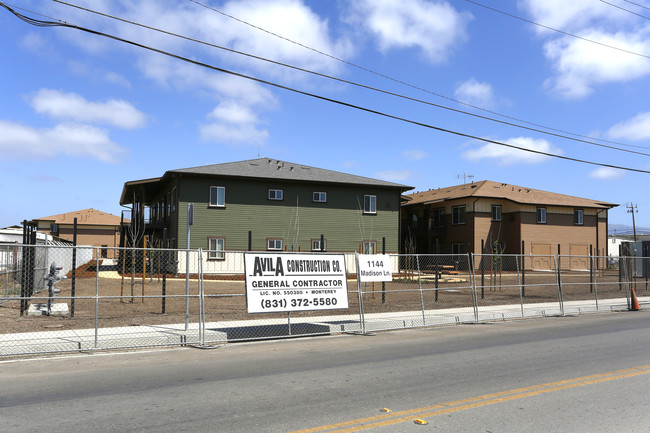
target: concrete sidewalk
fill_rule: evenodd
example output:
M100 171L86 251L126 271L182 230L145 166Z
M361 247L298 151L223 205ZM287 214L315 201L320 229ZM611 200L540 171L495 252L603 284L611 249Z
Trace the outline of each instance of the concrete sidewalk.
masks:
M471 323L481 322L486 322L526 318L581 314L591 312L624 311L628 309L627 298L618 298L598 301L580 301L564 302L562 312L559 303L518 304L480 307L476 313L472 307L452 309L365 314L362 322L360 314L332 315L294 318L289 315L277 319L211 322L200 328L200 323L180 324L137 326L72 330L47 331L0 335L0 356L137 348L142 347L183 345L214 345L235 341L346 333L365 333L388 330ZM650 297L639 297L638 301L644 307L650 304Z

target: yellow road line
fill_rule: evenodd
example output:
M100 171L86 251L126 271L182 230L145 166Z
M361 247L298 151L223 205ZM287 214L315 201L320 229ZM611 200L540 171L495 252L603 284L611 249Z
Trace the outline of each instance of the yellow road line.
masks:
M292 432L293 433L310 433L327 431L341 433L348 433L407 422L422 418L431 417L518 399L599 383L631 377L650 373L650 365L636 367L564 380L478 396L455 401L369 417Z

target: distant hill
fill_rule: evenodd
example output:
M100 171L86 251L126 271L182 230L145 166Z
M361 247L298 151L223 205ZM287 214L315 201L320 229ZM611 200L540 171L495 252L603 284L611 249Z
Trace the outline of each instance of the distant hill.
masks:
M634 230L632 226L621 224L608 224L608 235L618 235L622 236L629 235L634 235ZM641 235L650 234L650 228L640 227L636 227L636 234Z

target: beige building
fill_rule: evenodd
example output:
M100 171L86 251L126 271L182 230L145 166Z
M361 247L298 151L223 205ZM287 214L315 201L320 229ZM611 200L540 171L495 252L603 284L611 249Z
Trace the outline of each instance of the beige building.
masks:
M34 219L33 222L37 224L37 230L40 232L50 234L66 240L73 241L74 223L74 219L77 218L77 245L90 245L101 248L100 256L106 258L115 258L113 247L119 247L119 230L121 218L117 216L90 208L41 218Z
M581 256L592 254L596 256L607 256L607 211L619 205L601 201L576 197L490 181L483 181L473 183L413 193L405 196L406 200L402 205L402 247L423 254L443 253L528 254L540 256L557 254Z

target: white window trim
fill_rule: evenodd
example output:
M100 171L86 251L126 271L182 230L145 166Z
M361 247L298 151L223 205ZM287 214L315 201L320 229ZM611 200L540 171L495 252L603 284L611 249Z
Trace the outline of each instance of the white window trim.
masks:
M268 190L268 198L269 200L273 200L280 201L284 199L283 190L281 189L275 189L273 188ZM278 193L279 191L279 197L277 197ZM273 197L272 196L272 192L273 194L274 192Z
M225 207L226 203L226 188L223 186L210 186L209 203L209 207L221 207L219 208ZM219 204L218 201L218 191L219 189L223 189L223 204ZM212 202L212 191L213 189L217 189L217 194L216 198L218 203L214 204Z
M267 250L272 251L282 251L283 247L283 241L282 239L274 238L270 238L268 239L267 240ZM279 242L280 244L278 248L275 244L272 248L270 242L276 243Z
M312 239L311 243L312 251L318 251L327 250L327 240L325 239L323 243L324 243L324 249L322 249L320 248L320 244L321 240L319 239Z
M327 201L327 193L325 192L314 191L312 195L312 198L313 202L320 203L326 203ZM317 199L317 195L318 193L318 197Z
M366 214L377 214L377 199L376 195L369 194L365 194L367 195L364 195L364 205L363 213ZM369 204L369 208L366 208L366 199L369 198L370 202ZM373 208L372 204L374 200L374 209L371 208Z
M547 222L547 211L546 207L538 207L536 210L536 223L541 224L546 224ZM540 215L540 211L543 211L543 215Z
M362 253L365 254L377 254L377 241L371 241L363 241L362 244ZM372 246L372 249L368 247Z
M209 237L208 240L208 260L225 260L225 238L221 237ZM220 239L222 242L222 249L217 248L219 247L218 242ZM213 250L212 245L213 240L215 243L215 247Z

